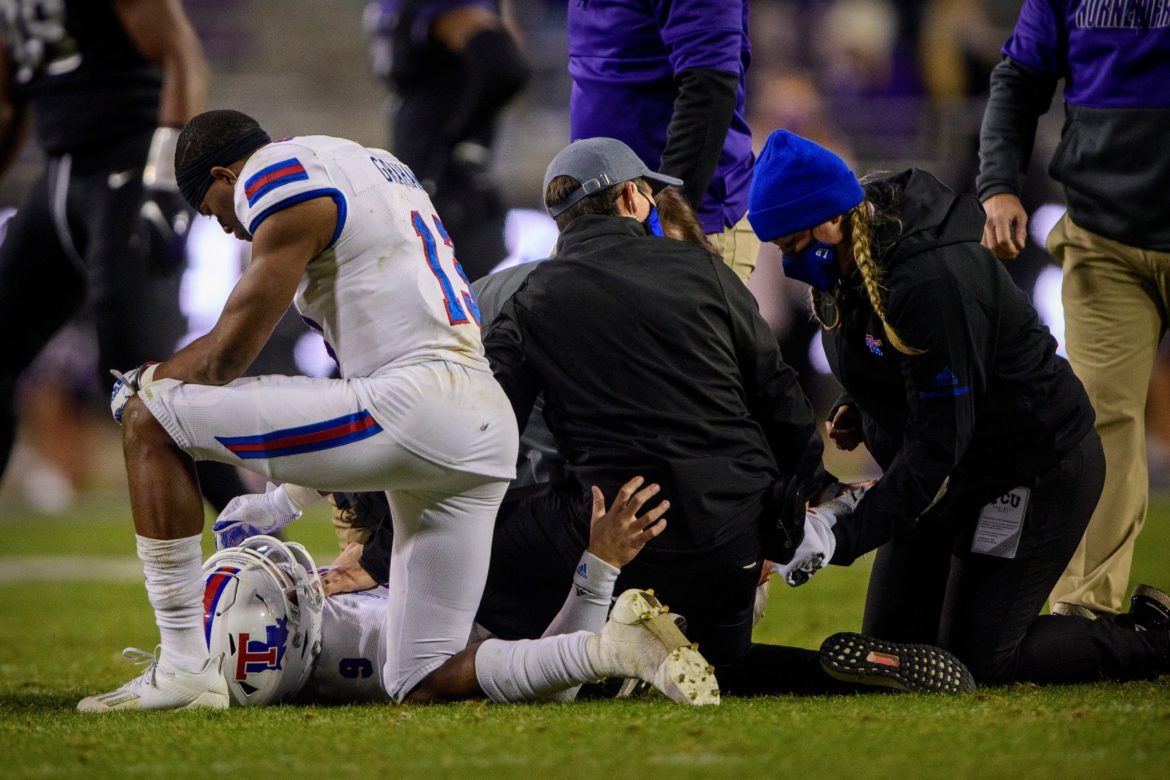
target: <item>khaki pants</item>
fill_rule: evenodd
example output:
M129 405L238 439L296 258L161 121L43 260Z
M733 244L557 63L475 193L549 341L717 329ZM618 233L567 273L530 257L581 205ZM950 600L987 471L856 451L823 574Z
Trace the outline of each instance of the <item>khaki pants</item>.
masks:
M371 528L356 524L356 511L351 508L342 509L336 505L333 494L329 494L328 499L331 509L331 518L340 551L344 551L351 543L366 544L372 532Z
M1166 314L1170 298L1170 252L1144 250L1099 236L1074 224L1066 214L1049 235L1048 250L1064 265L1063 297L1069 363L1086 388L1096 413L1096 426L1104 448L1106 464L1105 486L1083 540L1049 598L1108 612L1119 612L1127 593L1134 543L1145 521L1148 502L1148 472L1145 433L1145 410L1149 383L1157 348L1166 328Z
M715 251L745 284L756 266L761 243L752 230L746 216L735 225L718 234L710 234L706 236Z

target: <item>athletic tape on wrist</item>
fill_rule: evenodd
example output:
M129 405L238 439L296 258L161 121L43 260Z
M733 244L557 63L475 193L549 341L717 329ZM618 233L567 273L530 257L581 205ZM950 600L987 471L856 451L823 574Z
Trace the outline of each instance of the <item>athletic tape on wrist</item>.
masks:
M153 381L154 374L159 364L158 362L152 362L145 365L140 372L136 382L138 391L140 391L148 387Z

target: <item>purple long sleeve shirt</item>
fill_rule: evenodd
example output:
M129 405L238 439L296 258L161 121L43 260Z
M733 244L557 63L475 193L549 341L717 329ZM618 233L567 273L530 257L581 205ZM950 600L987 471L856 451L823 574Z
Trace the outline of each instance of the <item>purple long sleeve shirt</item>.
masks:
M570 0L568 10L569 72L573 80L570 104L571 139L606 136L624 140L652 170L659 168L677 93L675 75L699 67L738 75L737 105L712 179L697 214L706 233L718 233L739 221L745 215L754 159L749 128L744 117L744 75L750 61L747 0Z
M1095 108L1149 108L1170 106L1170 3L1165 0L1025 0L1013 34L1003 48L1003 54L1027 66L1065 78L1065 100L1070 104Z
M1099 235L1137 247L1170 252L1170 94L1170 0L1025 0L1013 34L1002 50L1006 58L992 71L990 95L981 130L980 169L977 186L981 200L1000 193L1019 193L1021 176L1028 166L1038 117L1047 111L1058 81L1063 79L1066 116L1059 145L1049 165L1050 176L1064 185L1069 215L1076 224Z

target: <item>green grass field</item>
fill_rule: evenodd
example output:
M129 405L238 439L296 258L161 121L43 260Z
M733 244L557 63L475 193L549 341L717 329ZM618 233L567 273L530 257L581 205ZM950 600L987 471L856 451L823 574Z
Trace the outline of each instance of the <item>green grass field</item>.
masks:
M881 694L843 697L726 699L719 708L689 710L661 700L550 705L463 704L428 708L377 705L331 708L287 707L208 713L167 712L80 716L72 710L79 697L120 685L138 669L120 657L122 646L154 647L157 635L133 557L134 543L124 499L100 498L63 519L29 515L11 505L0 505L0 632L0 778L55 777L181 778L250 771L289 776L524 777L961 777L1162 778L1170 776L1170 676L1155 683L1101 684L1044 689L1032 686L989 689L964 697ZM829 632L858 628L868 567L862 562L849 569L831 568L797 591L773 583L772 602L757 639L814 647ZM1170 586L1170 497L1158 497L1140 544L1132 581ZM328 520L320 510L289 529L324 563L335 549Z

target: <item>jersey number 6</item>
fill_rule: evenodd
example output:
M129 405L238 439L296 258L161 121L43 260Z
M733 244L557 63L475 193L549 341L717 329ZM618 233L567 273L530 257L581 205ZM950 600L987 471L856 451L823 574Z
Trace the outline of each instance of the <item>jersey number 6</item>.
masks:
M442 266L434 236L424 219L418 211L412 211L411 218L415 230L421 240L428 265L438 281L444 297L444 306L451 325L467 323L469 318L460 304L459 297L476 324L480 325L480 313L478 305L465 273L456 259L452 256L454 270L462 281L462 288L458 299L448 273ZM432 215L433 223L446 247L453 248L453 243L438 216Z

